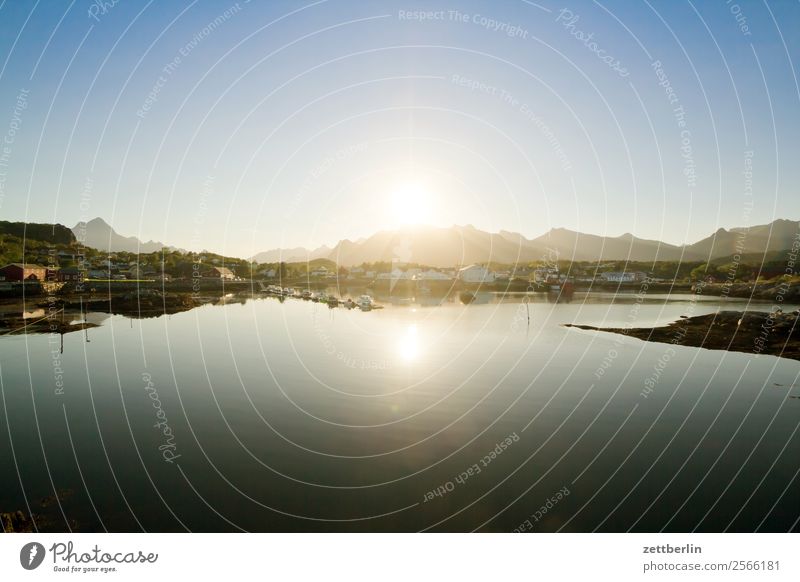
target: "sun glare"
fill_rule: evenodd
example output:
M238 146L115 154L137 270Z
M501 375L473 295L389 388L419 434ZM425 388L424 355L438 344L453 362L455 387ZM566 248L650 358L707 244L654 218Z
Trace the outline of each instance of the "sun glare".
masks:
M407 362L411 362L417 359L419 355L420 349L419 341L416 324L412 324L407 329L405 335L401 336L397 346L400 357Z
M429 220L430 216L430 212L431 194L425 187L417 183L406 183L397 186L391 193L392 212L395 219L399 224L410 225L423 223Z

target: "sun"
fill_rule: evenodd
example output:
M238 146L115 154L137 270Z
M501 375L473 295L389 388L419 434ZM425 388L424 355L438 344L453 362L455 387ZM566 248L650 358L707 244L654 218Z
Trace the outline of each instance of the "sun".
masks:
M391 211L396 222L402 225L413 225L427 222L430 218L430 214L432 195L430 191L422 184L415 182L408 182L396 185L391 193Z

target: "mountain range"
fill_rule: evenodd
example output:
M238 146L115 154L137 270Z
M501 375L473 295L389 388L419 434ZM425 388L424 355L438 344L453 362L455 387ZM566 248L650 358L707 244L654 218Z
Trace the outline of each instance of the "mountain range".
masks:
M643 262L666 261L707 261L739 254L756 254L789 249L800 234L800 221L777 219L773 223L745 228L721 229L696 243L678 246L656 240L642 239L627 233L617 237L611 237L582 233L562 228L555 228L531 240L518 233L504 231L489 233L469 225L444 228L426 226L406 227L396 230L378 232L370 237L356 241L342 240L331 249L323 247L313 250L298 248L282 251L277 249L252 257L258 262L294 262L325 258L344 266L354 266L365 262L394 261L417 263L440 267L450 267L460 264L495 262L509 264L532 261L551 260L601 261L626 260Z
M282 249L278 248L261 252L251 258L251 260L260 263L274 263L283 261L287 263L300 262L305 262L320 258L328 258L331 252L330 248L325 245L313 250L309 250L302 247L298 247L289 249Z
M302 262L323 258L344 266L352 266L367 262L388 261L418 263L438 267L450 267L461 264L494 262L507 264L555 259L585 261L626 260L643 262L664 261L709 261L737 254L760 254L791 249L800 239L800 221L779 219L768 224L727 229L722 228L693 244L674 245L655 240L642 239L629 234L613 237L582 233L562 228L555 228L531 240L521 234L502 230L496 234L481 230L470 225L445 227L411 226L378 232L369 237L353 241L346 239L340 241L332 248L324 246L311 250L300 247L288 249L274 249L259 253L250 259L260 263ZM174 248L157 241L142 242L137 237L120 235L100 217L86 222L81 222L71 229L77 239L87 246L112 252L122 251L148 253Z

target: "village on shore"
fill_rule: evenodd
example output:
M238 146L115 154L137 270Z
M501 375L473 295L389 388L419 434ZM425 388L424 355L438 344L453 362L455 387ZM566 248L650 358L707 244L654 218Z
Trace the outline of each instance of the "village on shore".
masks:
M432 305L448 299L466 304L484 302L496 295L546 293L549 301L570 300L574 292L599 292L637 295L700 292L707 296L738 297L772 301L778 296L787 304L800 302L800 278L794 273L795 247L784 253L754 256L738 255L713 261L569 261L551 253L538 260L513 263L489 262L441 266L393 259L344 265L327 258L265 262L225 256L206 251L198 253L161 246L151 252L105 251L83 244L70 229L63 226L0 222L0 323L5 330L41 331L32 322L41 320L41 326L54 324L53 314L78 313L94 312L140 317L152 317L191 309L204 304L247 300L254 297L294 298L324 303L331 307L359 308L365 311L380 308L382 302L403 303L414 301ZM80 329L65 323L64 330Z
M208 253L191 253L171 250L144 254L126 252L105 253L92 249L84 248L79 250L49 249L45 252L0 264L0 292L11 290L12 284L30 283L32 288L41 283L105 283L114 282L169 283L190 280L211 280L227 282L260 281L270 282L285 281L292 283L307 281L318 283L356 282L366 284L385 282L412 282L476 284L504 288L509 285L526 288L531 284L538 291L544 286L571 284L578 287L632 285L644 282L672 285L690 285L700 282L713 284L726 282L740 284L767 282L781 276L781 265L715 265L706 263L662 261L651 263L624 261L589 262L564 260L531 262L524 264L503 264L493 263L458 265L448 268L435 267L393 260L350 266L338 265L329 259L316 259L304 262L259 263Z
M531 260L515 260L505 253L506 262L477 259L481 253L471 253L472 259L461 264L428 253L416 262L394 258L365 262L352 258L340 261L334 252L325 258L300 259L301 252L282 258L282 253L262 253L250 259L226 256L207 251L191 252L119 235L99 218L71 229L61 225L0 221L0 298L99 292L112 295L152 288L177 293L222 287L257 291L262 284L306 290L348 286L391 290L400 293L424 294L459 289L505 292L548 292L569 293L575 290L638 291L643 287L660 292L684 292L702 283L705 294L753 297L778 285L790 286L786 298L791 298L800 280L793 268L800 245L800 238L792 237L791 248L780 252L747 253L743 250L711 260L670 260L575 260L552 248ZM779 221L783 229L794 233L794 223ZM122 246L128 250L102 250L104 244ZM373 252L363 256L387 256ZM485 257L492 258L490 247Z

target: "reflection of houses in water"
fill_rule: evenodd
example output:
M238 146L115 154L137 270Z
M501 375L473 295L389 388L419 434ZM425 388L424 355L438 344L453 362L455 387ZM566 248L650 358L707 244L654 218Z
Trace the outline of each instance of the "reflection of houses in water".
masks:
M244 296L236 295L233 293L226 293L213 302L216 305L241 304L245 304L248 298Z
M410 306L415 303L415 297L408 295L388 295L384 301L389 303L394 306Z
M105 321L111 318L112 314L108 313L96 312L89 313L84 313L84 320L88 323L98 326L102 325Z
M459 295L460 302L466 305L467 304L485 304L490 302L494 294L488 292L466 291L462 291Z
M43 318L45 315L45 310L42 308L29 311L23 311L21 315L23 320Z
M569 287L565 287L560 290L547 293L547 301L550 303L571 303L574 293L570 285Z
M416 298L416 302L419 306L424 307L433 307L441 305L446 302L450 301L450 299L447 295L439 296L423 295L425 296L419 296Z
M64 347L64 335L71 332L83 330L85 341L89 342L88 329L96 326L109 316L105 314L99 314L103 317L91 318L81 310L79 318L77 313L66 314L64 307L52 306L47 308L40 308L29 310L19 310L0 312L0 335L35 334L48 334L52 336L60 335L60 352L63 353ZM97 323L90 321L90 319L98 320Z

